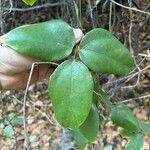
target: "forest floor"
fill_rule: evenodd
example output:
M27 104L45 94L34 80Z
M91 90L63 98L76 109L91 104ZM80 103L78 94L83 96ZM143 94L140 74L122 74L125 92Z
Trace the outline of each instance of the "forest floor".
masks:
M27 98L27 127L28 137L30 145L30 149L35 150L59 150L61 141L62 130L55 120L52 112L51 103L49 99L47 87L48 87L48 81L43 81L29 87ZM34 7L29 9L23 3L6 0L7 1L1 2L0 20L1 26L1 35L18 26L26 24L45 21L54 18L60 18L68 22L72 27L77 27L76 19L73 4L72 6L71 0L39 0ZM136 65L142 70L150 64L150 15L135 11L130 11L127 9L117 6L114 5L112 13L112 30L114 35L131 50L131 48L133 49L134 57L136 61ZM113 93L112 100L115 101L124 101L132 109L137 118L150 123L150 68L140 72L137 68L136 72L139 72L137 76L133 78L127 83L122 85ZM99 27L108 29L109 25L109 10L106 6L105 11L100 11L105 7L101 3L97 4L97 8L95 11L95 0L87 1L83 0L81 7L82 13L81 18L83 31L85 32L95 27ZM126 140L121 138L118 131L119 129L106 119L102 124L100 130L97 140L93 145L89 147L89 150L102 150L109 147L115 150L122 150L127 142ZM15 91L9 91L1 92L0 108L0 112L3 118L7 119L9 113L13 112L21 116L23 112L23 102L24 90L17 90ZM10 139L6 138L1 127L5 126L5 122L0 121L0 150L23 150L24 134L23 126L16 126L14 129L14 138ZM150 12L150 4L149 0L134 0L132 7L142 10L146 12ZM150 137L145 135L144 150L150 150ZM105 75L109 83L122 77L109 76ZM128 1L123 5L129 6ZM53 3L55 5L49 5Z

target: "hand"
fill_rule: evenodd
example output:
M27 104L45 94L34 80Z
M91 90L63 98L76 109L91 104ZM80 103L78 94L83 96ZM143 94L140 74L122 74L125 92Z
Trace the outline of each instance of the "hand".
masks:
M0 90L9 90L23 88L26 86L30 71L32 63L39 62L39 60L33 59L34 58L24 56L18 53L12 49L8 47L0 46ZM31 80L31 84L43 79L49 78L55 68L55 67L49 64L40 64L36 66L35 67L32 76ZM73 29L74 31L76 41L75 44L79 42L81 39L83 35L82 31L79 29ZM0 43L2 43L3 39L3 37L0 37Z

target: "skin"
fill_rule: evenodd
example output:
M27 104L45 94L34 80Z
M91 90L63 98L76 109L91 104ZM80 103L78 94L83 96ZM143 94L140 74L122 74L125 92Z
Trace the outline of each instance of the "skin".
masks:
M42 62L41 61L34 59L30 57L24 56L18 53L12 49L8 47L0 45L0 90L12 90L16 89L25 88L26 86L30 71L32 63L38 62ZM40 65L36 65L33 72L31 80L31 84L44 79L48 79L51 74L56 67L56 66L49 64L38 64ZM83 35L82 31L79 29L72 29L74 30L75 38L76 39L75 44L77 44L81 39ZM3 37L0 37L0 43L3 43Z

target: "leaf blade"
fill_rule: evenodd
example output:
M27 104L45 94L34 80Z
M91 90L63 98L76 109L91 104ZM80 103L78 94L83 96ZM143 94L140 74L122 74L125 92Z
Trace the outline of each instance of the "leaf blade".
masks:
M144 136L142 134L138 134L136 135L129 141L124 150L141 150L142 146L143 148L144 140Z
M81 130L77 129L72 131L71 132L73 137L76 143L80 150L81 148L81 150L84 149L89 142L83 135L80 131Z
M49 85L49 92L51 99L55 115L57 120L63 127L71 129L75 129L79 127L85 120L87 117L92 105L93 91L93 80L91 75L88 69L82 62L75 60L67 60L58 67L51 76L50 78Z
M95 105L93 105L89 114L86 120L85 121L79 128L80 131L86 139L90 142L94 142L96 139L97 134L99 129L100 122L98 110Z
M138 120L135 118L132 112L126 105L119 103L115 105L112 105L110 113L110 117L113 122L114 123L119 126L129 131L135 132L139 131L140 128Z
M12 138L14 133L13 128L14 127L10 124L8 124L4 129L4 134L5 134L7 138Z
M72 29L68 24L61 20L50 20L50 21L34 24L22 26L14 29L7 33L4 37L4 43L5 45L10 47L20 53L24 55L29 56L33 58L38 59L45 61L55 61L63 59L67 57L71 54L75 39L74 34Z
M38 0L21 0L26 4L31 6Z
M91 69L97 72L103 73L116 74L120 75L129 73L133 67L133 61L131 56L129 52L111 33L106 30L99 28L95 29L91 30L93 31L88 32L82 40L80 46L79 56L82 61Z

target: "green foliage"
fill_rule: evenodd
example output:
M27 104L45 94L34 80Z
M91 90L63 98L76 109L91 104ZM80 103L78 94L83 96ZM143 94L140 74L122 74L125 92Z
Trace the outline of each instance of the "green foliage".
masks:
M96 29L91 30L93 31L88 32L82 40L80 45L80 49L79 54L81 60L91 69L97 72L103 73L116 74L120 75L129 73L132 69L133 67L133 60L128 50L108 31L103 29L98 28Z
M97 134L99 130L100 121L99 116L98 110L94 104L93 105L87 118L83 124L77 129L72 131L72 135L73 135L75 142L76 140L77 145L80 149L84 149L88 143L93 143L96 139Z
M6 124L6 125L3 126L5 127L2 127L4 134L7 138L13 138L14 134L14 129L16 125L23 125L23 117L21 116L16 115L18 114L13 113L9 113L7 118L6 119L6 123L5 122L3 117L2 119L2 116L0 121L4 123L2 124Z
M139 124L140 122L140 127L143 132L147 134L150 134L150 124L140 121Z
M119 103L115 105L112 105L110 113L110 117L113 122L114 123L119 126L125 129L126 130L134 132L140 131L138 130L140 129L138 120L135 118L132 112L126 105Z
M8 118L9 122L13 125L23 125L23 117L22 116L18 116L14 113L10 113L8 116Z
M26 4L31 6L38 0L21 0Z
M99 120L99 114L97 109L96 106L93 105L89 114L86 120L85 121L79 128L80 131L86 139L90 142L94 142L96 139L96 138L99 128L100 121Z
M75 140L77 145L80 150L84 150L84 149L89 142L84 136L81 132L80 129L76 129L76 130L71 131L74 138L74 140Z
M121 136L126 139L129 139L136 135L138 133L133 132L135 131L131 131L124 129L122 129L120 133Z
M136 134L135 136L130 139L124 150L141 150L142 146L143 148L144 140L144 136L141 134Z
M60 20L53 20L45 22L36 24L22 26L15 29L7 33L4 38L4 44L12 48L18 52L25 55L38 59L45 61L54 61L63 59L67 57L71 54L75 39L74 38L74 34L72 28L66 23Z
M108 110L105 112L110 112L110 118L115 124L123 128L121 136L130 140L125 150L139 150L143 142L143 135L139 134L141 131L149 133L150 129L147 124L141 123L135 118L131 110L125 104L120 104L112 105L109 98L106 93L102 90L98 80L96 72L121 75L129 73L133 67L133 60L131 55L127 49L108 31L100 28L94 29L86 34L79 45L78 51L79 55L74 55L73 58L68 55L78 53L74 47L75 39L73 29L66 23L60 20L52 20L46 22L35 24L22 26L15 29L6 34L4 38L4 44L12 48L21 54L35 58L44 61L54 61L63 60L69 56L69 58L60 64L54 71L49 80L49 93L52 103L55 116L60 125L71 130L73 136L79 148L84 149L88 143L89 144L95 141L99 128L101 122L97 108L99 104ZM14 125L23 125L23 118L11 112L8 117L10 124L7 125L4 130L6 136L11 138L13 135L13 129ZM27 4L32 5L36 1L25 1ZM91 73L88 68L92 69L92 75Z
M49 92L51 99L53 107L53 108L56 118L61 125L66 128L72 129L76 129L77 128L84 122L87 117L92 105L93 91L93 80L91 75L88 69L81 61L73 60L67 60L58 67L54 72L50 78L49 87Z
M5 125L4 132L5 136L8 138L13 138L14 133L13 128L14 127L10 124L9 123L6 127Z

